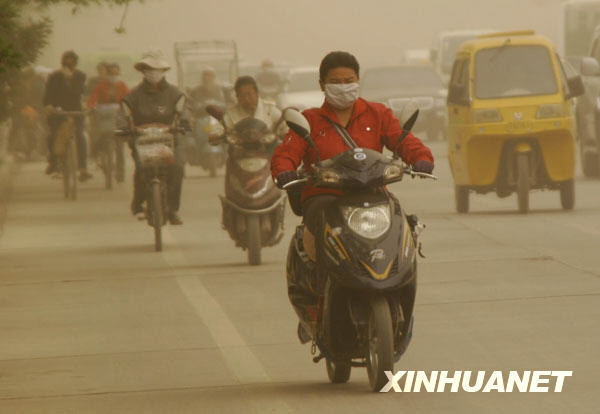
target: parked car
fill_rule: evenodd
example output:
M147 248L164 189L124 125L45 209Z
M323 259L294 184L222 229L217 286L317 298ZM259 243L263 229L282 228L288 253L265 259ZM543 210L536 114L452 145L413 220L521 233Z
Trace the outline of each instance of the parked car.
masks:
M446 91L442 82L431 65L413 64L395 66L368 68L361 77L361 95L367 100L384 103L391 107L396 116L408 100L414 100L420 108L419 119L414 128L416 133L424 131L429 139L445 138L447 125L446 102Z
M289 72L284 89L284 93L281 94L278 99L278 106L281 108L290 107L294 107L301 111L313 107L320 107L323 103L324 99L324 95L319 86L319 75L318 68L313 67L292 68Z

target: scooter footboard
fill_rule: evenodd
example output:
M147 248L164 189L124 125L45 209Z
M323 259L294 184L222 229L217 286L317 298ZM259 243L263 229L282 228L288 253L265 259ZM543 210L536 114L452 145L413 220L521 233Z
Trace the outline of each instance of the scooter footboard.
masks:
M303 226L297 226L295 237L292 237L288 251L286 268L287 272L287 280L288 296L293 307L298 316L304 323L310 325L317 321L318 303L318 298L316 282L316 270L313 262L311 263L303 247Z

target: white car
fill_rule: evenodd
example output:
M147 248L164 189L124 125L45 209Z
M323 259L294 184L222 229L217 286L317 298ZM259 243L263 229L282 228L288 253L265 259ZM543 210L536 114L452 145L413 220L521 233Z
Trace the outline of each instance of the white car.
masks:
M278 106L281 108L294 107L301 111L310 108L322 106L324 99L324 95L319 86L319 75L318 68L314 67L305 67L301 68L295 68L291 69L287 78L285 88L285 92L279 95L278 100Z

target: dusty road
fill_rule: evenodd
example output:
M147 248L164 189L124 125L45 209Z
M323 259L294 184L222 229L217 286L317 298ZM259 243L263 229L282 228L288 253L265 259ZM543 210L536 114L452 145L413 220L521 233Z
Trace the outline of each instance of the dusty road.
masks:
M452 185L443 144L434 144L440 182L406 181L393 187L406 208L419 214L428 227L423 237L427 259L421 261L414 340L396 369L435 370L574 370L561 394L483 394L453 393L369 394L365 369L354 369L349 385L328 385L324 364L312 364L308 346L300 346L296 337L296 320L285 291L284 258L289 237L298 220L288 215L284 243L264 252L265 265L255 268L246 267L244 252L236 249L220 225L220 205L216 194L222 191L222 176L210 180L199 169L187 168L182 212L185 226L167 229L164 253L153 253L151 228L129 216L130 182L111 192L103 191L99 171L93 181L81 189L78 202L66 202L61 196L61 182L44 177L41 164L23 164L15 179L3 236L0 240L0 413L225 413L244 412L351 413L355 412L416 413L598 413L600 356L600 182L578 177L576 211L562 212L557 192L533 193L531 215L517 215L515 198L500 200L493 195L472 197L472 214L459 216L454 211Z

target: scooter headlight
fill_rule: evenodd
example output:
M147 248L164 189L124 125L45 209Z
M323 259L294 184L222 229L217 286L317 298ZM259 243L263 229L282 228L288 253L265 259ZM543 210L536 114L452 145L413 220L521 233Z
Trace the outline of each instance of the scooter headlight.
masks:
M380 205L380 206L361 208L362 207L342 207L342 213L350 229L361 236L370 239L375 239L381 236L387 232L391 225L390 210L389 205Z
M251 158L244 158L237 160L237 163L241 169L245 170L244 171L253 173L261 170L267 165L268 161L266 158L253 157Z

